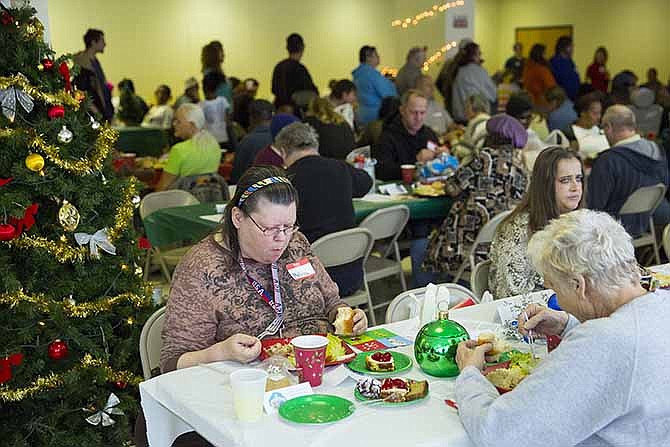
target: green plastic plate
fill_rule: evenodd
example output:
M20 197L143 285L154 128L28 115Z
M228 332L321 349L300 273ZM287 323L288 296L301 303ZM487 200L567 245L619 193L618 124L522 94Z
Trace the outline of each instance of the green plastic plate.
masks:
M349 416L354 412L355 406L351 401L337 396L318 394L313 394L290 399L282 404L279 409L279 415L286 420L297 423L306 424L318 424L331 423L345 418Z
M394 360L395 369L391 371L378 372L369 370L366 365L365 358L369 355L371 355L375 352L367 352L359 353L352 362L348 363L347 365L352 371L373 376L391 376L403 371L408 370L412 365L412 359L406 355L399 352L391 351L387 351L393 356Z
M430 390L424 397L410 401L404 402L388 402L380 401L379 403L369 404L372 405L386 407L397 407L411 405L421 402L427 398L430 393ZM361 394L358 389L354 388L354 397L359 401L364 401L362 402L368 401L372 399L366 397Z

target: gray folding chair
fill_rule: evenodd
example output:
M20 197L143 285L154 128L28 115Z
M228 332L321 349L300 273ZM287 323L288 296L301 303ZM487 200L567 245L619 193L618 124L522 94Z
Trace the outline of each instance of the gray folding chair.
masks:
M477 247L482 244L492 242L498 225L513 211L511 209L500 213L491 218L480 230L472 245L468 255L468 259L463 261L456 274L454 282L458 282L461 277L468 266L471 272L473 272L475 267L475 255Z
M151 315L144 325L141 332L139 346L141 363L143 372L144 379L149 380L152 376L151 371L160 366L160 352L162 344L162 332L165 316L165 307L161 307Z
M388 244L378 257L376 253L372 253L365 266L366 275L368 281L373 281L395 275L399 275L400 280L403 291L407 290L407 286L402 267L398 240L409 219L410 211L408 207L404 205L399 205L381 209L374 212L367 216L359 225L360 228L367 228L373 235L376 243L379 241L389 239ZM375 308L382 307L391 301L376 304Z
M389 323L404 320L410 318L411 307L414 302L412 295L422 301L425 295L426 287L422 287L402 292L392 300L387 309L385 319L385 323ZM479 300L473 292L465 287L454 283L443 283L436 286L449 288L450 295L450 308L469 298L478 304Z
M367 261L374 242L374 238L371 232L364 228L353 228L326 235L313 242L311 247L314 254L326 268L333 267L350 263L363 258L363 266ZM350 306L358 306L363 304L367 305L367 310L372 326L376 325L376 320L373 306L367 282L365 271L363 271L363 287L352 295L341 298Z
M489 282L489 273L491 264L491 260L487 260L477 264L473 270L471 274L470 286L479 299L481 300L484 292L489 289L488 280Z
M670 224L666 225L663 232L662 241L664 250L667 258L670 259Z
M186 191L175 189L147 194L140 203L139 212L142 220L152 213L160 209L191 205L201 203L193 195ZM190 248L190 246L162 250L158 247L152 247L148 250L144 268L144 280L147 280L152 266L158 266L167 282L171 283L171 275L168 266L175 267L181 258Z
M630 195L619 211L619 216L638 214L648 214L649 218L649 231L644 233L633 239L634 248L651 245L653 246L656 263L660 265L660 254L653 221L653 214L665 196L666 189L663 184L658 184L639 188Z

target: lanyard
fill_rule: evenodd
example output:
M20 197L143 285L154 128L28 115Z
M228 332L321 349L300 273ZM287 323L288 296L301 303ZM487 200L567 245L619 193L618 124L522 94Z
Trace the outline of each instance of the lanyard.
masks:
M249 275L245 264L241 256L238 263L245 274L249 283L265 302L274 310L276 317L264 332L268 333L268 335L274 335L283 325L283 306L281 296L278 267L276 262L271 264L272 280L274 292L274 296L272 298L262 285L256 280Z

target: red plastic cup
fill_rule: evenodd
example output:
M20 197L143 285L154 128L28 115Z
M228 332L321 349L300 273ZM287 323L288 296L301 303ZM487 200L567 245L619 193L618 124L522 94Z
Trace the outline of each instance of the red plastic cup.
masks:
M296 363L297 368L301 370L301 382L308 381L312 387L321 386L325 362L325 353L328 342L328 338L317 335L306 335L293 338L291 342L294 348Z
M414 175L416 170L416 166L413 164L404 164L402 165L401 166L401 176L403 183L407 184L411 184L414 180Z

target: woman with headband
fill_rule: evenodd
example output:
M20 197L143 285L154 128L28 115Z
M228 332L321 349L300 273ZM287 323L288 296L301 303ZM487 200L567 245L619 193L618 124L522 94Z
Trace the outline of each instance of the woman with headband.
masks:
M239 180L236 192L226 208L221 228L191 249L176 268L167 306L161 353L161 371L165 372L209 362L232 360L247 363L259 356L261 349L260 339L330 332L339 307L347 306L339 297L337 287L328 275L320 261L312 254L309 243L296 224L297 191L279 168L265 166L251 167ZM354 313L354 333L359 334L367 330L367 319L363 311L356 309Z

